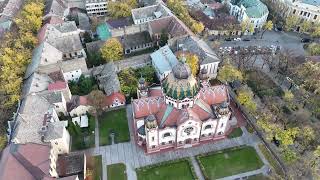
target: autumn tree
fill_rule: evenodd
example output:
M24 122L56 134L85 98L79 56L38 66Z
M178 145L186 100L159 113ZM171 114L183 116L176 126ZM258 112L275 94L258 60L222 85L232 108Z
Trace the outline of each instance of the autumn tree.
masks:
M320 37L320 24L318 23L319 24L315 24L311 31L311 36L314 37Z
M131 68L127 69L125 69L121 71L118 75L120 83L121 91L123 93L127 96L133 96L135 93L137 89L137 85L138 81L136 77L134 76L135 74L134 70Z
M237 99L241 105L242 105L251 113L255 113L256 109L257 109L257 105L254 100L253 95L253 91L252 93L251 89L247 88L242 88L238 90L237 95Z
M127 17L131 15L131 11L132 9L137 7L137 1L135 0L123 0L119 1L112 1L108 2L108 6L107 6L110 16L116 18Z
M308 61L304 63L299 65L295 70L298 77L303 80L302 83L302 87L304 87L307 91L318 94L320 93L320 83L319 79L320 75L320 63L316 63L311 61Z
M104 93L102 91L98 90L94 90L90 92L87 97L90 104L94 109L96 114L99 115L102 111L104 107L105 97Z
M108 62L110 61L114 61L121 60L123 56L123 49L122 45L119 40L115 38L111 38L110 40L109 38L101 48L100 50L101 54L101 56L104 60Z
M315 56L320 55L320 44L316 43L312 43L308 46L307 50L308 52L311 56Z
M185 61L189 66L191 69L193 76L196 76L199 70L199 59L197 55L190 53L182 53L178 55L178 57L181 61Z
M262 28L263 30L262 34L261 35L261 40L264 34L268 29L268 31L272 30L273 26L273 22L269 20L270 21L268 21L264 24Z
M219 70L218 73L218 77L217 77L220 81L227 82L232 82L236 80L242 80L243 78L242 72L240 71L235 67L227 60L226 61L223 65Z
M300 25L300 30L299 28L300 32L306 33L310 31L312 27L312 25L310 21L303 21Z
M28 31L35 33L41 28L42 22L42 15L44 7L44 4L40 2L32 2L25 5L20 15L20 16L17 17L15 21L19 28L20 29L25 32Z
M7 143L7 139L5 135L0 135L0 151L4 149L6 147Z
M203 31L205 27L204 27L203 23L195 21L194 21L191 26L191 29L194 33L199 34Z
M291 102L292 101L294 97L293 93L289 90L285 90L287 91L284 91L283 99L288 102Z
M288 31L292 30L293 28L297 26L299 22L299 18L297 16L291 15L293 16L288 16L285 21L285 30Z

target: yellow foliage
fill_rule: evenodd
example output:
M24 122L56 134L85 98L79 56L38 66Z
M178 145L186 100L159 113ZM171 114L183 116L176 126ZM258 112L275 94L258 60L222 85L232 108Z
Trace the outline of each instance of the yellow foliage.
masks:
M115 38L112 38L106 41L106 42L100 50L102 58L106 61L114 61L121 60L123 56L123 49L122 45L119 41L119 40Z
M180 59L183 57L181 56L185 56L186 62L189 66L191 69L193 76L196 76L198 72L199 68L199 60L197 55L189 53L185 54L181 54L177 57Z

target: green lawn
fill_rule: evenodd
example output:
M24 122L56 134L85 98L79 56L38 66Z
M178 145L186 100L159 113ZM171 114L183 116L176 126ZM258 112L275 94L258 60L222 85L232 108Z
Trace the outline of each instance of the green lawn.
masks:
M86 148L94 147L95 145L95 133L94 135L95 127L95 120L93 116L89 115L88 116L89 120L87 128L80 128L80 126L78 125L74 125L72 121L70 121L69 120L67 129L71 137L71 143L72 141L71 147L72 151L77 150L88 149Z
M215 179L233 175L250 171L258 169L262 167L264 163L260 159L258 155L253 147L246 146L244 147L240 147L236 149L230 149L220 152L205 156L198 156L198 159L204 168L204 174L210 179Z
M237 128L233 130L228 136L228 138L234 138L242 136L243 132L242 132L241 128Z
M258 146L260 150L264 156L268 161L272 167L275 172L276 173L281 176L283 176L284 175L282 170L280 166L276 160L270 152L265 146L266 145L260 144Z
M189 162L186 160L182 160L178 162L171 162L165 163L161 165L149 168L145 168L139 169L137 170L137 174L138 180L190 180L194 179L193 175L192 175Z
M115 164L109 165L107 167L107 179L110 180L127 180L126 169L126 168L125 164L121 163L117 163L119 164Z
M110 132L115 132L115 142L117 143L122 142L126 142L130 140L130 136L129 131L127 118L126 114L126 110L127 109L123 108L117 110L106 112L101 116L99 118L99 130L100 142L100 146L112 144L111 143L110 135L109 137Z

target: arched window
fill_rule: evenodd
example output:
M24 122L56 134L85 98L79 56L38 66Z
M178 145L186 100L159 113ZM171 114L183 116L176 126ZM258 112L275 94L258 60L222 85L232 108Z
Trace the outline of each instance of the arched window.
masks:
M168 132L164 134L163 137L165 138L166 137L170 137L171 135L172 134Z
M211 129L212 127L212 125L206 125L204 129L206 130L207 129Z

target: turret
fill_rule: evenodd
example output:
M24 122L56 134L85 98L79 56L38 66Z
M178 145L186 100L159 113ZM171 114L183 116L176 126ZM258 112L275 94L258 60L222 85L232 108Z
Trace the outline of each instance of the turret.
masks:
M145 97L149 96L148 95L148 88L145 80L141 75L141 78L139 78L138 83L138 88L137 92L138 98Z

